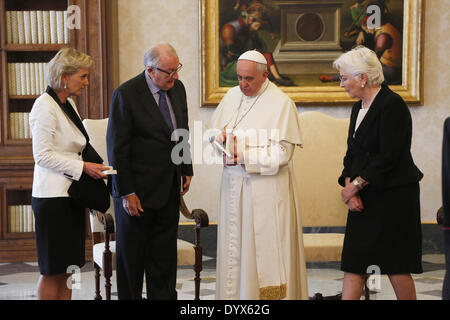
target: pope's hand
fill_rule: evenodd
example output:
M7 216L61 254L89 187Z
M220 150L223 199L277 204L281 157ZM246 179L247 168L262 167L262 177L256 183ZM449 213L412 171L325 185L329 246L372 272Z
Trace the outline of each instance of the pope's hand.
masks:
M226 156L225 152L224 154L223 152L223 159L224 163L228 166L234 166L238 164L240 164L244 162L244 157L242 151L238 150L237 147L237 141L236 136L233 136L233 143L232 141L233 152L231 153L231 157Z
M226 141L226 133L224 132L220 133L222 134L217 135L215 140L221 145L223 145Z

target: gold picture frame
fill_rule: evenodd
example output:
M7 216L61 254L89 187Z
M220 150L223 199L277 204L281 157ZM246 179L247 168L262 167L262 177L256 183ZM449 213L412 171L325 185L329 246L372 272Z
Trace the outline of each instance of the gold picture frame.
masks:
M423 0L403 0L402 78L401 85L390 85L391 89L398 93L408 105L423 105L423 43L424 7ZM219 74L221 70L219 63L220 55L219 50L219 27L219 0L200 0L200 26L201 60L200 69L201 79L200 94L202 107L216 107L230 87L220 86L219 79ZM281 87L298 106L348 105L354 102L337 82L335 85L321 86L297 86Z

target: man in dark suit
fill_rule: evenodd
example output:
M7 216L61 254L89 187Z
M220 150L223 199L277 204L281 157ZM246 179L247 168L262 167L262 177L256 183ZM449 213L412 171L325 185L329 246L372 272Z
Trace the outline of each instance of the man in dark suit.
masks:
M179 198L182 183L182 195L188 191L193 173L187 137L176 132L188 130L188 114L185 87L178 79L178 72L182 66L174 49L169 44L158 44L147 51L144 57L145 71L134 78L122 84L113 94L110 110L107 134L107 146L109 163L117 170L117 175L113 176L112 183L116 223L116 254L118 299L142 299L143 276L145 272L148 299L176 299L177 239L177 231L179 219ZM171 152L178 142L183 144L182 152ZM179 165L180 156L184 161Z

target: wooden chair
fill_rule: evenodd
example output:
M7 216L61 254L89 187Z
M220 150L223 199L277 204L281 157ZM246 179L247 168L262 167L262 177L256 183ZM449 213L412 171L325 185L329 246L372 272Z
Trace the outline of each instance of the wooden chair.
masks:
M442 225L443 225L444 221L444 214L443 207L441 207L437 210L436 215L436 220L437 224Z
M115 228L114 209L112 197L110 209L103 213L91 210L90 218L93 243L93 260L95 271L95 300L102 300L100 293L100 270L103 270L105 281L105 286L106 300L111 300L111 278L115 265L115 252L116 248L114 238ZM187 218L195 221L194 232L195 230L195 244L177 238L177 262L179 266L184 265L193 265L195 274L195 300L199 300L200 294L200 274L202 270L202 247L200 243L200 229L209 226L209 219L207 213L201 209L195 209L190 212L184 201L182 196L180 200L181 204L180 211ZM107 166L106 134L108 119L95 120L85 119L83 123L90 138L90 142L104 160Z
M300 125L304 143L303 148L296 148L293 159L303 227L345 227L346 223L348 208L341 199L341 187L337 182L343 168L343 160L347 147L347 140L349 119L340 119L331 117L319 112L304 112L300 116ZM344 233L336 233L316 232L314 233L303 233L306 262L317 262L340 261L341 257L344 237ZM315 295L315 299L325 298L320 293ZM366 285L365 292L368 300L368 290ZM339 299L340 294L334 298Z

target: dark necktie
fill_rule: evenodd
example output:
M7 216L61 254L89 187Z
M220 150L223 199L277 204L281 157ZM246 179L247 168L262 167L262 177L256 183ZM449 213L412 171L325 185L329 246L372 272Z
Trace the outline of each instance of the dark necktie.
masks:
M160 95L159 102L159 108L166 122L169 127L171 132L173 131L173 125L171 120L170 113L168 105L166 98L166 91L162 90L159 90L158 93Z

